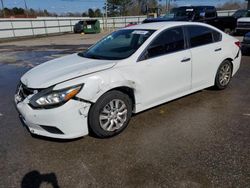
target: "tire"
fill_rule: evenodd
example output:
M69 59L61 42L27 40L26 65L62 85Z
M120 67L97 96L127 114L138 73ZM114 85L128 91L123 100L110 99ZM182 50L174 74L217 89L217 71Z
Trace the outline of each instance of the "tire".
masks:
M222 62L217 71L215 81L215 88L219 90L222 90L226 88L229 84L231 80L232 76L232 70L233 68L231 62L228 60L226 60Z
M132 102L128 95L125 94L119 91L114 90L106 93L98 99L96 103L91 107L88 117L88 121L90 132L91 133L100 138L106 138L114 136L122 132L127 126L131 118L132 112Z

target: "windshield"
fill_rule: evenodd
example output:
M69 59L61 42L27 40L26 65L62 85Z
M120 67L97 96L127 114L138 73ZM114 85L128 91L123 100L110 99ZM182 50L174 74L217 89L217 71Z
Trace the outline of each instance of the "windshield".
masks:
M122 30L116 31L104 38L85 52L78 54L81 56L89 58L98 59L117 60L124 59L130 56L148 39L152 34L155 30L142 30L124 29Z
M238 18L238 17L242 17L246 16L248 11L246 10L239 10L235 12L232 16Z
M164 17L169 18L174 18L183 17L187 17L189 18L193 16L195 10L193 9L195 8L174 8L169 12L171 13L167 13Z

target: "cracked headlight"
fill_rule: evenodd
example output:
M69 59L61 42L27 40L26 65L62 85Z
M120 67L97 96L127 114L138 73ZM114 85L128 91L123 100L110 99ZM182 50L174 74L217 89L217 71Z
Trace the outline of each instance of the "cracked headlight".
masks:
M77 85L79 86L75 86L68 88L60 90L53 90L50 88L42 91L36 94L31 98L30 103L32 107L37 108L47 108L56 107L61 105L65 103L69 100L76 96L80 91L82 87L82 86Z

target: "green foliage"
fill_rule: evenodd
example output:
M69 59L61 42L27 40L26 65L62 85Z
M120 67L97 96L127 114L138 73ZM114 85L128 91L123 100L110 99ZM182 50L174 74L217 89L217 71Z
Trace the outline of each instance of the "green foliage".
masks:
M89 8L88 11L89 18L90 17L95 17L95 13L93 9Z
M108 11L108 15L111 16L124 16L128 15L129 11L128 11L131 6L133 3L133 1L131 0L108 0L107 3L108 1L108 5L107 7Z
M95 17L102 17L102 13L100 9L96 9L95 12Z
M95 17L102 17L102 14L100 9L96 9L94 10L90 8L89 10L88 8L88 15L85 11L82 15L84 16Z

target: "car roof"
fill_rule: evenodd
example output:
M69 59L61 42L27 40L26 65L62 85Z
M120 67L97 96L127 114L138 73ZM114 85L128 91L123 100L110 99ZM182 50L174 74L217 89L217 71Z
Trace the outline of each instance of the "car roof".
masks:
M206 24L205 24L197 22L190 22L174 21L165 21L167 22L162 21L160 22L145 23L131 26L122 29L138 29L153 30L157 30L166 29L171 27L187 25L197 25L206 26L210 27Z
M179 7L175 7L178 8L216 8L213 6L181 6Z

